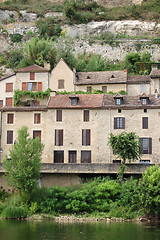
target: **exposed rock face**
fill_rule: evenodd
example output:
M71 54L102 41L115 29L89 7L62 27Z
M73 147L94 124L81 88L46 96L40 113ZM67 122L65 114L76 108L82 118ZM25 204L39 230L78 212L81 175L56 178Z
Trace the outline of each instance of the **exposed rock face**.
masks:
M141 22L137 20L136 21L126 20L124 21L111 21L105 22L107 21L96 22L92 21L85 25L86 24L80 24L71 26L67 26L67 25L64 27L66 31L66 35L73 37L71 38L81 37L79 38L84 37L88 35L94 35L101 34L107 32L109 32L113 34L122 34L132 36L136 36L149 35L153 37L158 37L160 34L160 25L155 22Z
M46 13L44 16L45 18L50 17L59 17L63 16L63 13L61 12L48 12L50 13Z
M37 14L33 13L27 13L25 9L24 11L20 11L21 16L20 19L22 22L30 22L38 20L37 19Z
M17 12L16 11L2 10L0 10L0 23L3 19L4 20L10 19L10 15L11 17L13 15L15 18L17 14Z
M134 5L139 5L144 1L142 0L95 0L97 3L103 5L107 7L111 7L120 6L131 5L136 4Z

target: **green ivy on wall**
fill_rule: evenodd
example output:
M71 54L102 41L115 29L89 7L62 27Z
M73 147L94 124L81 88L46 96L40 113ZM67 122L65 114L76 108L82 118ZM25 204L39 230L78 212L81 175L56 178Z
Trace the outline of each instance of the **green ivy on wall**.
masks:
M44 97L49 97L50 95L50 93L51 89L47 89L47 90L43 92L44 91L39 91L35 92L27 91L15 90L14 93L14 106L17 106L24 105L24 101L23 103L21 100L23 96L29 96L30 99L32 99L36 100L38 98L44 99Z

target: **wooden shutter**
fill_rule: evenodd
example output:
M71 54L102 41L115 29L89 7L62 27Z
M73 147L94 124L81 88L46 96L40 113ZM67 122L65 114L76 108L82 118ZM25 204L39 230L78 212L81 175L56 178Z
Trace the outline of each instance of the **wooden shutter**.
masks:
M59 146L63 146L63 130L59 130Z
M40 124L40 113L36 114L34 114L34 123L36 124Z
M149 154L152 154L152 138L149 138Z
M91 163L91 151L81 151L81 163Z
M30 80L35 80L35 72L30 72Z
M40 140L41 143L41 131L37 130L39 131L36 130L34 131L33 132L33 138L34 140L37 136Z
M6 106L12 106L12 98L6 98Z
M22 91L27 91L27 82L22 82Z
M7 144L12 144L13 142L13 131L7 131Z
M148 117L143 117L142 120L142 128L144 129L148 129Z
M84 121L87 122L89 121L89 110L84 110Z
M125 129L125 118L123 116L122 121L122 129Z
M3 100L0 100L0 108L3 107Z
M54 151L54 163L64 163L64 151Z
M6 92L13 92L13 83L6 83Z
M90 135L90 129L86 129L86 144L87 146L90 145L90 137L91 133Z
M56 121L62 121L62 110L57 110L56 113Z
M14 114L8 114L7 117L7 123L9 124L13 124Z
M140 138L140 153L143 154L143 138Z
M117 118L114 118L114 129L117 129Z
M38 82L37 92L38 91L42 91L42 82Z

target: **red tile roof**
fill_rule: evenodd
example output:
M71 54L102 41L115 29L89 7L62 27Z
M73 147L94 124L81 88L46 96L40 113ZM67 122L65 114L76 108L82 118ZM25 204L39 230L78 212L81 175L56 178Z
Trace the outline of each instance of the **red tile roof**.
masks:
M53 97L50 97L49 104L48 103L48 108L61 109L61 108L65 109L69 109L71 108L75 109L92 108L101 108L102 106L102 102L103 94L77 94L76 96L79 98L78 103L77 105L71 105L71 101L70 96L72 95L67 95L68 94L64 95L57 95Z
M88 85L97 84L103 84L108 83L106 84L113 83L126 83L127 81L127 72L121 71L103 71L101 72L77 72L76 75L77 76L76 85L85 85L90 84Z
M49 70L39 66L35 64L34 65L19 69L16 69L15 72L48 72Z
M0 78L0 81L4 80L15 75L15 73L11 73L13 74L6 75Z

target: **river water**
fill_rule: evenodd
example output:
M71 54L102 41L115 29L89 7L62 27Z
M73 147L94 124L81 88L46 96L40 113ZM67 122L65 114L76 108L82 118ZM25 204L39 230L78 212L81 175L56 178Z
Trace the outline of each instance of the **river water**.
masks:
M52 221L24 221L4 220L0 220L0 240L160 240L160 225L156 225L128 222L117 223L113 222L95 222L87 223L89 222L79 223L59 223Z

